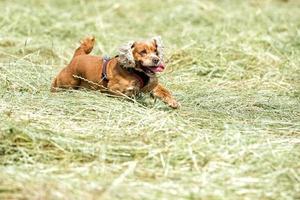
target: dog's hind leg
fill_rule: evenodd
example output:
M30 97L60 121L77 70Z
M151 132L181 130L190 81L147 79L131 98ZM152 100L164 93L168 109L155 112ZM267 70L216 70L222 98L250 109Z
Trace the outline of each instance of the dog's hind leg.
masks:
M52 82L51 87L51 92L56 92L57 88L72 89L78 89L81 83L81 80L77 77L73 76L77 74L75 72L72 68L72 62L75 56L84 55L89 54L92 50L94 46L95 42L95 38L96 37L92 36L91 37L87 37L80 41L80 45L75 51L72 59L70 64L62 70Z
M64 69L63 69L53 81L51 87L51 92L57 92L58 87L59 88L68 89L78 89L80 85L81 81L79 78L75 77L74 76L72 72L67 68L66 68Z
M79 55L82 55L89 54L92 50L94 46L95 42L95 38L94 36L90 36L85 38L80 41L80 46L76 49L74 53L73 58Z

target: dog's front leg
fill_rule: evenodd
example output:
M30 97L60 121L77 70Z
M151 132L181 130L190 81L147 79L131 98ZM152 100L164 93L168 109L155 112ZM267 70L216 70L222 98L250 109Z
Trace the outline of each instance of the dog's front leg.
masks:
M175 108L179 108L180 106L180 105L175 99L169 91L160 84L159 84L153 89L152 94L156 97L157 97L170 106L170 107Z

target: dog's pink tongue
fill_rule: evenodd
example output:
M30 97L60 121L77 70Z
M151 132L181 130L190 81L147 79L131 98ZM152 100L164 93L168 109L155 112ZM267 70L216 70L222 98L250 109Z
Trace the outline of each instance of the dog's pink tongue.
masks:
M162 72L165 68L166 67L162 64L159 65L152 70L155 72Z

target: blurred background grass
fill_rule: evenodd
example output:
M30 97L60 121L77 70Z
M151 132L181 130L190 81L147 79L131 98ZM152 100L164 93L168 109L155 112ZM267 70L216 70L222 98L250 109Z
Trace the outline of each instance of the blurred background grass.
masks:
M1 0L0 5L0 96L0 199L220 199L300 199L300 66L300 2L296 0L285 1L275 0L224 0L184 1L180 0L152 1L78 1L40 0L9 1ZM49 89L51 80L59 70L67 64L80 39L87 35L96 35L97 43L94 54L115 55L117 47L127 41L161 35L165 43L168 68L159 78L171 90L182 105L181 110L171 110L160 102L151 100L147 95L139 98L136 103L108 97L95 91L71 91L51 95Z

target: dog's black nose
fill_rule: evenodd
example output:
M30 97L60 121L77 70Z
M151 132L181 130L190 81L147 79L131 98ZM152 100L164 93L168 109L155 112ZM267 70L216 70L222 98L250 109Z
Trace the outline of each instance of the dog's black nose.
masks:
M152 61L154 64L158 64L159 60L159 58L153 58Z

